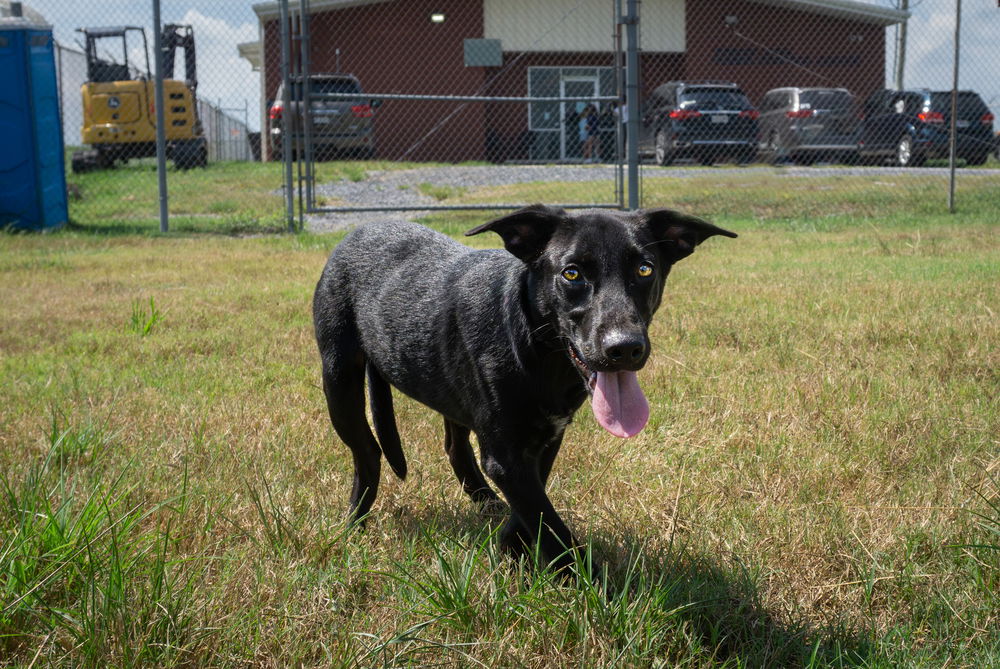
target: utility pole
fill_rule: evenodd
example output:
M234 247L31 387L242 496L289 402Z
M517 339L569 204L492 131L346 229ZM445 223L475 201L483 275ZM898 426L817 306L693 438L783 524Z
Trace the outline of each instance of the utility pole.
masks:
M894 78L894 88L901 91L904 87L904 78L906 54L908 19L904 19L897 27L896 42L896 58ZM904 12L908 12L909 0L899 0L900 4L900 10Z

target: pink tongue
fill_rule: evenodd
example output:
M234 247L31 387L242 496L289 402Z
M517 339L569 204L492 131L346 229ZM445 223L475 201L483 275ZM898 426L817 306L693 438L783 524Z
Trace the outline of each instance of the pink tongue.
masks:
M599 424L613 435L624 438L631 437L639 433L648 421L649 415L649 405L638 383L636 372L599 372L593 389L592 410Z

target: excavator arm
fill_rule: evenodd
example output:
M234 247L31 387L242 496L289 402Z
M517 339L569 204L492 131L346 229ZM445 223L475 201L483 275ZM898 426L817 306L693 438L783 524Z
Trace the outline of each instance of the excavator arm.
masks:
M192 95L196 95L197 83L195 45L192 25L172 24L165 24L162 30L161 43L164 73L169 78L173 78L176 52L181 48L184 52L184 71L185 83L191 91Z

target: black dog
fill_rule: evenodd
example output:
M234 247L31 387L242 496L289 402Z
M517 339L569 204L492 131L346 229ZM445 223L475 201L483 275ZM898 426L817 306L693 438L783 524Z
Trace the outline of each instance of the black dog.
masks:
M318 283L314 298L314 318L328 409L335 431L352 451L355 470L350 505L354 520L367 515L377 494L382 454L400 479L406 476L406 464L393 414L390 384L445 416L445 450L466 493L481 505L498 499L478 467L469 442L470 430L477 434L482 466L510 504L511 514L500 534L502 547L518 553L538 541L543 557L561 567L573 561L567 550L577 545L545 493L545 485L568 423L589 393L597 422L614 435L628 438L641 430L648 419L649 407L635 377L650 353L647 328L660 301L670 267L711 235L737 236L697 218L666 209L621 213L591 209L574 215L537 204L469 230L468 236L491 230L502 236L506 250L473 250L425 227L407 223L368 224L353 231L333 252ZM364 391L366 375L376 438L366 421Z

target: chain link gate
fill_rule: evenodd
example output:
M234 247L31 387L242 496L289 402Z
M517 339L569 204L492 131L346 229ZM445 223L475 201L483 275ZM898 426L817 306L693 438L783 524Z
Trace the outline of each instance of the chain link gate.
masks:
M282 75L271 109L270 156L284 159L288 221L294 218L293 195L298 201L299 227L305 214L331 215L366 212L408 212L515 209L528 204L493 197L481 202L472 194L448 205L435 200L433 189L463 190L470 181L480 186L557 178L552 166L578 166L571 179L595 182L588 199L566 199L553 192L545 201L565 208L626 207L626 153L623 111L626 88L625 17L630 15L624 0L577 1L537 12L539 29L507 50L511 35L525 29L523 25L504 25L505 18L485 4L482 22L456 2L440 11L412 10L409 16L428 33L450 29L439 45L440 55L401 81L396 50L406 58L407 49L383 50L384 40L370 36L366 51L335 45L341 41L351 44L351 30L385 35L400 18L378 17L378 3L360 10L321 11L323 2L279 0ZM330 202L316 176L318 160L356 158L390 161L399 173L394 190L375 202ZM452 166L428 173L445 183L420 183L427 170L399 170L410 163ZM519 165L518 175L500 174L492 166ZM588 53L566 50L583 47L589 38Z

